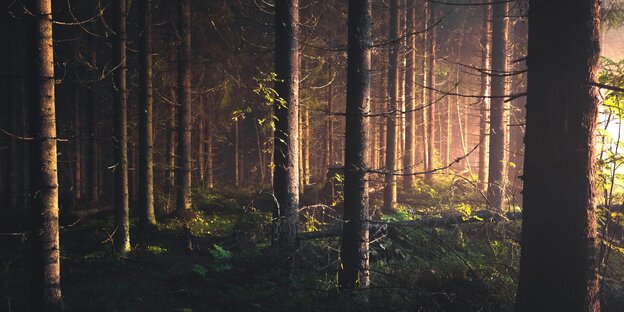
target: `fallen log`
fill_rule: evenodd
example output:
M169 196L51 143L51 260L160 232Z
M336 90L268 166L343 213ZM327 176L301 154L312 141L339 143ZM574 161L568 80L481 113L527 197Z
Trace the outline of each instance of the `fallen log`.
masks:
M391 221L369 220L369 232L374 233L384 230L391 226L393 227L434 228L447 227L465 223L490 222L521 220L523 215L519 212L509 212L502 214L495 213L485 210L475 212L472 216L456 215L452 215L444 217L439 217L416 220L402 221ZM334 224L329 228L319 231L299 233L298 238L301 240L309 240L336 237L341 235L342 228L341 224Z

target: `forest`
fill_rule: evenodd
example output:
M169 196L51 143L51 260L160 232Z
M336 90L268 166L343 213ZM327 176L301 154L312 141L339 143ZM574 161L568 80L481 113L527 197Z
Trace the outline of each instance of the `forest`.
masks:
M624 1L614 0L3 0L0 15L0 197L0 311L62 312L69 311L369 311L577 312L624 311L624 56Z

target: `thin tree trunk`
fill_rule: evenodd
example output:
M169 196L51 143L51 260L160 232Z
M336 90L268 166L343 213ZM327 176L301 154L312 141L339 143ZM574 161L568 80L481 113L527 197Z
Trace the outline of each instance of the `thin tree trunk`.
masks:
M181 41L179 46L178 61L178 103L179 107L178 118L178 151L176 169L176 181L177 193L176 209L179 215L187 210L191 209L192 204L191 200L192 164L191 137L192 120L191 115L192 102L191 53L191 23L190 19L191 15L190 0L179 0L178 5L178 29L180 32Z
M415 86L416 76L416 34L411 34L408 38L407 50L408 49L406 68L406 106L405 104L406 112L405 152L403 166L405 173L410 175L404 177L403 182L405 190L411 190L416 185L416 176L412 174L415 172L416 154L416 114L415 110L416 106L416 90ZM416 26L416 20L417 8L415 0L406 0L407 27L408 33L414 33L417 31Z
M8 37L7 44L3 49L8 55L6 70L7 70L6 94L5 100L8 102L8 113L9 129L10 133L14 134L18 133L19 107L20 102L15 91L18 87L12 76L19 74L15 66L18 62L19 57L15 51L18 44L15 39ZM20 163L17 140L16 135L10 135L8 139L7 180L7 189L8 208L10 212L17 212L19 193L19 182L18 170ZM4 18L13 19L8 13Z
M89 135L89 151L87 156L89 160L88 169L88 181L87 185L89 197L90 207L88 208L96 208L99 204L99 183L98 174L99 170L98 161L98 142L99 138L98 133L98 114L96 106L97 106L95 98L96 86L94 81L88 91L88 108L87 120ZM93 38L91 43L90 60L91 66L97 69L97 48Z
M436 87L435 67L436 61L436 27L432 26L436 23L436 10L432 3L426 3L427 16L427 20L426 24L431 28L426 35L427 52L426 55L426 81L427 91L426 124L427 154L426 158L427 162L425 172L425 182L430 185L433 183L433 172L430 172L434 169L436 161L435 131L436 114L435 110L436 100L434 88Z
M203 96L200 96L200 112L197 118L198 136L197 143L197 161L198 171L199 185L201 189L205 189L205 144L206 146L205 132L204 104Z
M399 75L398 56L399 44L398 40L399 36L399 26L400 22L399 17L398 0L390 0L390 25L389 40L393 42L390 45L388 77L388 92L390 97L389 112L387 119L386 156L386 172L384 182L384 204L383 209L388 212L394 212L397 193L396 187L395 164L397 147L396 122L399 115L397 111L399 108Z
M420 141L422 150L421 156L422 160L422 171L426 169L428 162L428 143L426 126L427 122L427 108L423 107L427 102L427 90L425 87L427 82L426 59L427 52L426 49L426 40L427 32L419 34L416 38L416 45L418 76L418 83L420 87L417 89L417 93L419 106L423 106L421 109L416 112L417 124L417 130L421 139ZM416 23L419 31L427 27L426 15L427 17L426 1L424 0L418 2L419 6L415 4L416 14Z
M140 53L139 57L140 79L140 86L139 125L139 192L140 223L145 227L156 223L154 208L154 188L153 157L153 94L152 71L152 0L140 0L138 4L139 8L139 25L142 27L140 35Z
M334 150L333 139L334 131L332 110L333 112L333 103L332 84L329 84L327 91L327 109L328 113L326 123L327 121L326 146L326 165L329 169L334 163ZM332 73L332 66L330 62L329 67L329 72Z
M207 171L206 175L207 187L211 190L214 186L213 161L213 129L211 125L210 118L209 119L208 127L207 144L207 159L206 163Z
M235 187L239 187L240 185L240 163L239 140L239 120L238 118L234 120L233 129L234 127L234 173Z
M446 131L445 162L444 164L445 166L451 163L451 155L453 144L453 125L452 127L453 120L452 115L453 117L451 97L447 95L446 100ZM445 171L449 172L452 171L450 167ZM460 115L458 120L461 125L461 117ZM461 126L460 129L461 132Z
M82 193L82 161L83 163L82 154L82 140L80 100L79 86L77 80L73 84L73 100L74 108L73 112L74 116L74 131L73 135L74 139L73 151L74 157L73 156L74 166L73 189L74 200L77 204L81 202Z
M507 128L505 122L505 98L501 97L506 92L506 78L504 74L507 70L507 58L508 20L506 16L508 11L508 3L503 4L493 4L492 27L492 70L493 74L491 83L492 87L491 91L492 95L497 97L491 99L490 108L490 133L488 185L488 201L492 208L499 210L503 208L505 184L505 175L504 173L506 165L505 152L505 140Z
M310 169L310 129L309 110L307 104L302 111L303 115L302 117L303 121L303 141L302 139L304 160L303 162L304 180L304 186L310 185L311 172Z
M168 131L168 137L167 152L168 158L167 171L168 175L167 182L167 188L169 193L174 192L175 188L175 173L176 151L176 146L177 142L176 137L177 121L176 114L178 110L176 109L176 105L169 103L167 107L167 111L168 125L167 129ZM172 91L173 98L177 98L177 95L175 91Z
M369 237L367 220L369 219L368 188L367 175L368 165L366 160L367 136L368 121L365 116L370 110L370 80L371 58L370 50L371 42L371 0L350 0L348 18L348 69L345 144L344 220L342 236L341 253L342 264L339 273L339 283L342 288L367 287L369 283Z
M598 112L598 89L590 84L597 82L599 54L600 0L577 1L573 6L567 1L544 1L530 0L528 48L530 52L530 60L528 64L528 88L525 145L523 214L519 284L516 302L515 311L600 311L598 266L597 253L598 247L595 191L596 179L595 136Z
M480 117L479 124L479 137L480 141L479 150L479 161L478 184L479 189L483 192L487 192L488 162L489 138L489 113L490 99L487 97L491 95L490 88L491 78L489 74L491 65L490 63L491 57L491 44L492 36L491 29L492 7L488 5L484 6L483 33L481 40L482 55L481 56L482 60L481 67L484 72L481 76L481 85L480 94L484 97L479 104Z
M291 250L295 248L297 243L299 199L299 135L298 116L299 106L298 102L299 86L299 46L298 42L299 34L299 0L276 0L275 7L275 45L275 71L277 75L275 89L284 102L275 101L274 114L276 118L274 136L274 193L276 201L273 212L273 216L276 223L274 238L276 245L283 249Z
M115 221L116 227L114 235L114 243L116 251L123 254L130 251L129 211L128 173L127 100L126 77L127 68L126 61L126 0L114 0L112 5L113 13L113 29L116 33L113 39L113 63L116 67L114 74L113 100L114 102L114 134L113 140L115 161Z
M52 6L50 0L37 0L33 9L34 17L33 51L34 63L31 79L33 89L31 93L33 136L33 152L31 172L32 184L32 204L32 220L33 224L32 247L32 283L31 311L62 311L63 307L60 284L60 249L58 219L58 190L56 128L55 112L53 39L52 34Z

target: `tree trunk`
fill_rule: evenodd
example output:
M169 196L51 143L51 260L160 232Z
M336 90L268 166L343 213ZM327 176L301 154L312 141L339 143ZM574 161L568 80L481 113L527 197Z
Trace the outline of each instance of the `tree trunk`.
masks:
M416 176L412 174L415 172L416 150L416 114L415 110L416 106L416 90L415 86L416 76L416 33L416 20L417 8L415 0L407 0L406 4L408 43L407 47L408 51L406 66L406 92L406 115L405 152L403 164L404 173L409 174L403 178L404 189L408 190L412 189L416 183Z
M277 202L274 208L273 215L276 224L274 240L278 247L285 249L295 249L297 242L299 195L299 148L298 144L299 136L298 116L299 106L298 102L299 82L299 46L298 42L299 34L299 0L276 0L275 7L275 70L277 77L275 84L275 89L284 102L275 101L274 114L276 118L274 136L274 194Z
M426 3L427 26L432 28L426 34L427 53L426 54L426 95L427 100L426 115L426 132L427 148L425 182L430 185L433 183L433 171L435 166L436 160L435 134L434 132L435 128L436 116L435 110L436 100L434 88L436 87L435 67L436 61L436 27L433 26L437 20L435 6L431 3Z
M508 6L507 2L502 4L492 4L493 15L492 16L492 71L493 75L491 81L492 86L491 93L496 97L491 99L490 108L490 135L488 185L488 201L492 208L499 210L503 208L505 184L505 175L504 173L506 165L505 152L505 133L507 129L505 122L505 98L502 97L506 90L505 86L507 67L507 62L506 58L507 54L508 25L507 18Z
M167 162L167 190L170 195L175 189L175 173L176 151L176 134L177 124L176 111L177 113L176 105L169 103L167 107L167 111L168 125L167 130L168 135L167 154L168 155ZM172 90L172 98L177 98L177 93Z
M93 82L88 91L88 108L87 120L89 135L89 151L87 156L89 160L88 169L88 180L87 184L89 201L89 208L93 208L99 206L99 181L98 174L99 170L98 159L98 142L99 138L98 131L98 112L96 106L95 94L96 84ZM95 43L95 39L91 39L90 63L93 68L97 68L97 47ZM92 80L95 81L95 73Z
M480 118L479 121L479 137L480 141L479 148L479 160L478 183L479 189L483 192L487 192L488 162L489 138L489 111L491 90L490 87L491 80L490 69L492 35L491 30L492 7L489 5L484 6L483 33L481 40L481 46L482 50L481 59L482 57L481 69L485 72L481 74L481 85L480 94L485 97L479 103Z
M444 166L451 164L451 156L453 144L453 127L452 125L453 121L452 102L450 96L446 96L446 131L445 161ZM450 167L446 169L447 173L451 171ZM460 124L461 125L461 116L458 116ZM458 105L458 103L455 104ZM461 126L460 130L461 132Z
M417 93L419 101L418 102L421 107L416 113L417 123L417 130L419 133L422 150L421 156L422 160L422 170L425 171L428 163L428 139L426 126L427 124L427 110L424 106L427 102L427 90L425 87L427 82L426 59L427 52L426 49L426 32L419 34L416 38L417 68L418 68L418 83L419 87ZM419 25L418 30L426 29L427 23L426 19L427 13L426 6L427 2L424 0L422 2L418 0L417 10L416 23Z
M20 165L20 161L18 151L18 143L16 135L18 133L18 126L19 116L18 114L20 101L15 91L18 87L13 77L19 75L18 70L15 68L18 63L19 56L15 53L17 42L17 41L10 37L7 40L7 44L3 49L8 56L6 68L6 97L5 99L8 103L8 112L9 130L12 135L8 136L8 140L7 179L7 194L9 212L13 213L17 211L19 194L19 186L20 182L18 173L18 169ZM7 13L6 19L12 19L11 15Z
M129 212L128 171L127 103L126 74L127 70L126 59L126 0L114 0L112 5L113 13L113 29L116 34L113 40L113 63L116 67L114 74L113 100L114 104L114 135L113 139L115 162L115 218L116 228L114 236L115 249L122 254L130 251Z
M595 188L596 163L594 138L597 124L598 106L598 90L590 84L597 81L599 54L600 0L577 1L573 6L567 1L544 1L530 0L529 31L528 89L525 146L523 215L519 285L515 311L600 311L597 263L597 244Z
M73 191L74 201L78 204L80 203L82 195L82 155L82 140L80 100L79 85L77 80L73 84L73 114L74 119L73 126L73 135L74 139L73 152L74 173L73 182Z
M386 172L384 180L384 204L383 209L388 212L394 212L396 200L397 195L395 169L397 146L396 148L397 139L396 132L398 113L399 105L399 70L398 61L399 39L399 26L400 22L399 17L398 0L390 0L390 30L388 39L391 41L390 45L388 72L388 91L390 100L387 119L386 156Z
M191 209L192 203L191 198L192 166L191 135L192 121L191 114L192 102L191 53L191 15L190 0L179 0L178 5L178 29L180 32L181 41L179 46L178 59L178 103L179 107L178 118L178 148L176 169L176 180L177 194L176 209L179 214L187 210Z
M139 10L139 26L142 27L140 35L139 60L140 79L139 112L139 166L138 170L139 180L139 196L140 222L143 227L156 224L154 209L154 193L153 152L153 94L152 69L152 0L140 0L138 4Z
M370 110L370 80L371 58L370 50L371 44L371 0L350 0L348 16L348 61L345 151L344 212L341 251L342 266L339 272L339 283L341 288L367 287L369 283L369 237L367 221L369 217L368 190L366 151L368 139L366 135L368 126L367 115Z
M309 112L308 103L302 111L303 115L302 117L303 121L303 141L302 139L303 149L304 161L303 161L304 183L305 186L310 185L311 174L310 167L310 127Z
M205 112L204 103L204 97L200 95L200 112L197 118L198 136L197 143L198 141L197 159L197 163L199 183L200 189L204 189L206 185L205 180L205 156L206 136L204 110Z
M33 152L31 172L32 188L32 211L33 232L31 245L33 254L32 260L31 311L62 311L63 307L60 284L60 251L58 217L58 190L56 128L55 112L53 39L52 34L52 6L50 0L37 0L33 9L34 17L33 51L34 63L31 79L33 92L31 94L33 137Z
M212 123L209 121L212 119L207 119L209 120L208 124L207 147L207 151L206 172L207 170L206 176L207 186L210 190L214 187L214 183L213 162L213 133Z
M239 118L236 118L233 123L234 137L234 183L237 188L240 186L240 162L241 156L240 158L239 143Z
M327 91L327 109L328 113L326 123L327 121L326 146L326 164L328 168L334 165L334 152L333 137L334 133L333 120L333 114L332 116L333 108L333 103L332 84L329 84ZM332 73L332 65L330 62L329 67L329 72Z

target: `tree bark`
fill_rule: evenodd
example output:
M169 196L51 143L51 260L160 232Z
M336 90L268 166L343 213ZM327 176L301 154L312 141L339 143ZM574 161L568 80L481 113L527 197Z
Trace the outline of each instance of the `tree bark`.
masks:
M508 9L508 3L491 4L493 13L492 18L492 77L491 81L492 87L491 91L492 95L497 97L491 99L490 108L490 135L488 185L488 201L492 208L500 210L503 206L504 200L506 159L505 154L505 140L507 128L505 121L505 98L501 97L506 91L505 82L506 84L507 59L508 23L507 15Z
M83 160L82 157L82 139L80 99L79 86L78 81L73 81L73 112L74 116L73 125L73 135L74 139L73 150L74 175L73 180L73 194L75 203L79 203L81 201L82 193L82 174L83 176L82 167Z
M139 197L140 221L141 225L145 227L156 223L154 208L153 135L153 113L152 50L152 0L140 0L138 4L139 10L139 26L142 27L140 34L139 47L140 90L139 101L139 173Z
M96 106L95 91L96 93L95 74L93 75L93 82L88 91L88 108L87 119L89 140L88 165L87 185L88 191L88 196L91 208L99 206L99 181L98 174L99 170L98 157L98 142L99 138L98 131L99 131L98 124L99 121L97 116L98 114ZM90 46L91 49L89 59L90 57L90 64L93 68L97 68L97 47L95 43L95 39L92 39Z
M191 111L192 102L191 51L191 15L190 0L179 0L178 5L178 29L180 32L181 41L179 45L178 60L178 103L179 107L178 118L178 148L176 168L176 182L177 194L176 209L179 214L192 208L191 196L192 170L191 131L192 125Z
M114 0L112 5L113 13L113 29L115 33L113 40L113 63L117 67L114 73L114 86L113 90L114 114L114 135L113 139L115 164L115 220L116 228L114 236L115 250L122 254L130 251L129 211L128 173L127 100L126 75L127 71L126 58L126 0Z
M435 67L436 61L436 27L432 26L436 23L436 11L433 3L426 3L427 27L432 27L426 34L426 40L427 50L425 59L426 61L426 94L427 102L425 123L426 130L427 150L425 174L424 179L427 184L431 185L433 182L433 171L436 161L435 132L434 134L436 118L435 107L436 101L434 88L436 87Z
M515 311L600 311L597 263L597 245L595 183L596 172L595 137L599 102L597 88L590 85L597 81L599 54L600 0L577 1L573 6L567 1L543 1L531 0L529 13L528 70L528 88L525 146L523 216L519 283Z
M388 72L388 92L390 101L388 110L386 138L386 172L384 180L384 200L383 209L388 212L393 212L395 208L397 194L395 168L396 163L397 139L397 119L400 115L398 114L399 106L399 68L398 64L399 36L399 29L400 23L398 5L398 0L390 0L390 18L389 37L390 45Z
M412 174L415 172L416 154L416 99L416 90L415 86L416 76L416 34L409 34L407 49L408 49L406 67L406 114L405 151L403 167L406 174L411 174L403 178L403 185L406 190L412 189L416 183L416 176ZM407 28L407 33L416 33L416 20L417 8L415 0L406 0Z
M489 111L491 90L490 88L491 76L489 75L491 67L491 50L492 36L491 29L492 7L489 5L484 6L483 33L481 40L481 44L482 52L481 56L482 60L481 67L484 72L481 76L480 94L484 97L479 104L480 117L479 122L479 139L481 140L479 146L479 156L478 187L483 192L487 192L488 162L489 138Z
M31 102L33 145L33 152L31 172L32 186L32 250L32 283L31 311L62 311L63 307L60 284L60 249L58 219L58 184L55 103L55 89L52 23L52 6L50 0L36 0L32 9L34 15L33 54L35 60L31 78L32 85Z
M368 221L369 216L367 171L368 167L366 157L368 120L364 116L370 112L371 26L371 0L350 0L348 16L348 61L345 151L344 212L341 251L342 266L339 272L339 283L341 288L367 287L369 283L369 256Z
M295 248L297 243L299 196L299 133L298 116L299 106L298 102L299 84L299 46L298 42L299 34L299 0L276 0L275 7L275 70L277 77L275 84L275 89L283 101L275 101L274 112L276 118L274 136L274 179L273 184L276 203L273 214L276 224L274 236L275 244L280 248L289 250Z

